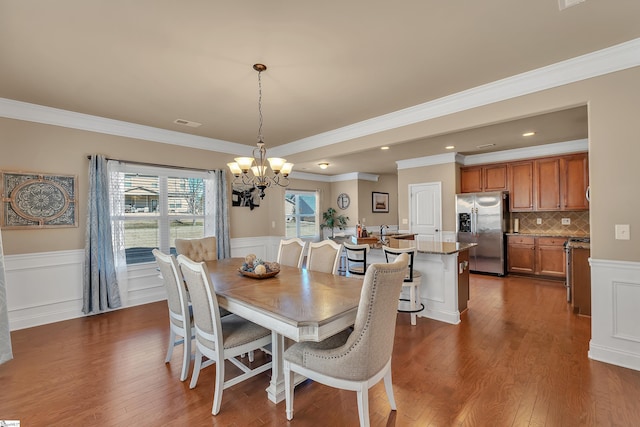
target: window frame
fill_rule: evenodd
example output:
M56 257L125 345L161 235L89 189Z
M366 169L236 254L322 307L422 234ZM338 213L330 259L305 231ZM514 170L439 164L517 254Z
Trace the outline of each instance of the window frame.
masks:
M320 208L319 191L315 190L305 190L285 189L284 202L285 237L290 238L297 237L306 240L317 240L320 236ZM310 215L303 215L299 213L291 214L287 214L287 209L288 197L290 194L297 195L304 195L308 196L310 195L314 196L315 201L314 212L315 220L314 235L300 235L300 217ZM296 228L296 234L295 236L287 234L288 230L287 224L289 223L288 218L293 216L295 218Z
M210 226L211 216L215 209L214 203L216 199L213 193L213 185L208 185L207 181L212 178L209 172L203 171L156 166L141 165L133 163L119 162L113 169L113 173L117 173L119 183L112 184L110 192L115 191L121 191L120 195L110 195L112 201L111 216L114 229L122 229L126 240L125 223L132 221L157 221L157 248L165 253L176 253L175 244L171 245L172 224L175 220L202 221L202 237L209 235L215 235L215 228ZM126 212L125 208L126 190L134 186L127 186L125 176L130 174L157 177L157 191L158 195L157 210L147 213ZM171 212L170 203L169 181L171 178L186 179L194 178L203 180L203 189L202 214ZM149 257L145 256L142 261L127 260L127 266L142 265L155 262L152 255ZM156 189L154 184L151 189ZM123 242L126 248L126 241ZM149 248L150 253L153 248Z

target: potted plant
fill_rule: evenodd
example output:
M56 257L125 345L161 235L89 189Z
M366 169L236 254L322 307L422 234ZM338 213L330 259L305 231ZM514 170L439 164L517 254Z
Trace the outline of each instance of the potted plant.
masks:
M334 208L330 207L322 214L324 222L320 224L320 229L329 228L331 232L331 239L335 238L334 237L334 229L337 228L341 230L345 229L347 222L350 218L343 215L337 215L337 212Z

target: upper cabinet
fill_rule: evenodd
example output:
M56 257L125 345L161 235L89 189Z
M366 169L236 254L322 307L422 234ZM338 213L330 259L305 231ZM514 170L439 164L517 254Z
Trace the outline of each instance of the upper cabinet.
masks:
M586 194L589 183L588 178L588 153L583 153L570 155L533 159L501 164L494 164L461 168L461 193L509 190L510 210L514 212L549 211L577 211L590 209Z
M550 158L535 160L535 190L536 198L535 211L571 211L588 210L589 206L586 196L588 185L588 157L586 153Z
M509 189L510 211L515 212L525 212L534 210L534 187L533 183L534 161L523 161L509 164Z
M491 164L493 165L466 167L461 169L461 193L479 192L498 191L504 191L508 189L507 168L507 164Z
M561 179L562 210L589 210L589 202L586 195L589 185L588 155L585 153L562 157L560 162L562 178Z
M561 210L561 187L560 158L547 158L541 159L535 161L535 186L535 210L540 211L554 211Z

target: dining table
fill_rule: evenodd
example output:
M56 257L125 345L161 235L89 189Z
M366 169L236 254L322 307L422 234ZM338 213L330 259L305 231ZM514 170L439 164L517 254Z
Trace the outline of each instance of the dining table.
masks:
M283 354L285 349L285 337L295 341L321 341L353 325L356 317L363 281L359 279L281 265L278 275L261 279L243 275L240 270L245 258L226 258L206 263L220 306L240 316L272 331L272 374L270 383L266 390L269 400L276 403L284 400Z

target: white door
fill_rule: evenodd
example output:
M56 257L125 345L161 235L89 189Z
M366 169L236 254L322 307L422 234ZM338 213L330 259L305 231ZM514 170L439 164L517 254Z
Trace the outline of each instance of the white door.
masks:
M442 227L441 220L441 182L433 182L435 183L413 184L409 185L410 199L410 225L411 233L417 234L416 240L423 241L428 241L441 240L441 231Z

